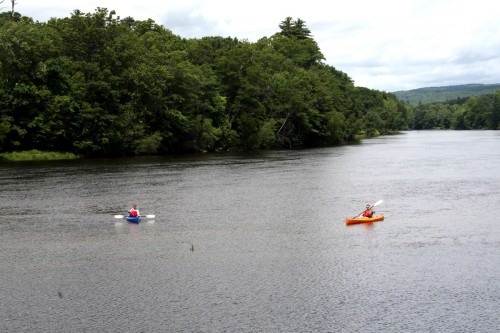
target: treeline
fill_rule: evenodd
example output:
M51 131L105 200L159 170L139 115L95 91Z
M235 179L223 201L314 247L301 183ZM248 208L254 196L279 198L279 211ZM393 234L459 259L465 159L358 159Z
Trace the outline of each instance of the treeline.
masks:
M413 109L414 119L413 129L453 129L458 130L483 129L500 130L500 90L497 90L494 94L490 94L451 101L444 103L434 103L420 104Z
M18 14L12 19L9 13L1 13L0 21L0 152L31 150L65 151L85 155L111 155L164 154L183 151L216 151L240 149L261 149L279 147L308 147L334 145L355 139L360 134L367 136L392 133L414 126L411 106L397 100L393 94L355 86L348 75L322 62L324 57L303 20L287 18L279 24L280 31L270 37L264 37L255 43L228 37L207 37L199 39L184 39L151 20L140 21L129 17L121 19L113 12L99 7L93 14L74 11L68 18L56 18L40 23Z
M450 101L462 101L472 96L479 96L493 94L500 89L500 84L466 84L462 85L458 85L435 87L427 87L403 91L398 91L392 92L399 100L410 103L415 106L419 104L436 103L446 103Z

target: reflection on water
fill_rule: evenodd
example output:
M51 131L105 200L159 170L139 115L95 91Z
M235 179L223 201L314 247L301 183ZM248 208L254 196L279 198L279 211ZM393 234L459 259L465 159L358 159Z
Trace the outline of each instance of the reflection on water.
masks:
M0 331L11 332L39 331L250 332L396 332L457 331L492 332L500 327L496 310L500 295L500 225L493 213L500 203L500 133L491 131L439 132L412 132L367 140L359 145L310 150L186 156L173 158L157 157L12 164L0 164L0 201L4 217L0 223ZM344 220L381 198L385 202L376 209L385 215L385 221L346 227ZM156 218L133 225L112 215L125 213L131 202L137 202L142 214L156 214Z

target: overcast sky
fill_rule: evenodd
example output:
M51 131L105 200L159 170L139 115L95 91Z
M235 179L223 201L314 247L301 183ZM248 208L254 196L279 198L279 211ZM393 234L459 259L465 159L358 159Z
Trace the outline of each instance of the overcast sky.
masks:
M492 0L304 0L253 0L249 1L227 0L157 0L136 1L127 0L17 0L16 11L43 23L52 17L69 17L75 9L91 14L98 7L114 10L122 18L130 16L138 20L152 19L183 38L197 38L207 36L234 37L254 42L263 37L268 37L279 31L279 24L288 16L305 21L326 59L326 63L348 74L354 81L355 85L389 92L433 86L442 86L473 83L500 83L500 2ZM10 10L10 0L5 0L0 6L3 11Z

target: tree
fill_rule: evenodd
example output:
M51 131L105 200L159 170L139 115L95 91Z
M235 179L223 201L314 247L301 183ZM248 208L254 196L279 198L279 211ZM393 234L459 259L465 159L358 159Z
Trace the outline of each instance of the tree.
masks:
M15 0L11 0L11 19L15 18L14 17L15 11L15 6L17 3Z
M11 120L8 133L4 133L4 149L12 149L19 146L27 149L51 147L64 126L61 120L58 120L52 105L54 96L53 92L59 88L61 82L58 76L58 68L60 64L57 57L60 49L60 40L57 32L43 24L35 24L24 20L3 26L0 35L0 52L3 56L0 60L0 88L1 100L0 117L5 125L6 120Z
M293 39L311 39L311 32L306 26L304 21L300 19L300 18L294 21L292 17L288 17L280 23L279 27L281 30L280 34L285 37Z
M300 19L294 20L290 17L288 17L280 24L281 32L273 35L270 40L271 45L280 53L286 57L294 61L297 65L305 68L309 68L314 65L319 63L325 59L316 42L311 37L310 30L306 27L305 22Z
M115 12L99 7L92 13L73 12L69 18L51 19L46 23L35 23L28 18L9 20L6 13L0 23L0 150L45 149L67 151L88 155L158 154L185 151L211 151L270 148L285 145L291 147L310 147L337 144L357 137L360 131L370 134L391 133L402 127L407 128L411 112L389 94L355 86L348 75L322 62L323 56L304 21L287 18L280 25L281 32L252 43L231 38L209 37L198 39L183 39L152 20L139 21L130 17L120 19ZM469 121L474 124L483 118L488 125L495 122L490 101L464 107L464 119L482 106L488 106L487 110ZM424 108L420 120L439 120L438 113L425 113L431 108Z
M468 99L468 101L464 105L466 109L466 116L473 129L481 129L492 128L492 118L493 102L494 98L493 95L485 95L481 96L474 96Z
M15 4L17 4L18 3L14 0L11 0L11 8L10 12L8 12L4 13L8 15L5 15L12 21L14 20L15 12ZM0 6L4 1L6 0L0 0Z
M500 130L500 90L497 90L494 95L491 124L491 129L496 130Z
M9 17L11 21L13 21L16 15L15 9L15 5L17 4L16 0L11 0L11 9L9 13ZM5 0L0 0L0 4L2 4L4 1Z

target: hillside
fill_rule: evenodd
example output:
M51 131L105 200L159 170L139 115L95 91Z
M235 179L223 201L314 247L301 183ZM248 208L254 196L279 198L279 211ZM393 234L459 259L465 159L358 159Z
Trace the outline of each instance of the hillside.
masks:
M420 103L443 102L465 97L485 95L494 93L496 90L500 90L500 83L496 84L472 84L448 86L436 87L429 87L403 91L392 92L400 100L415 105Z

